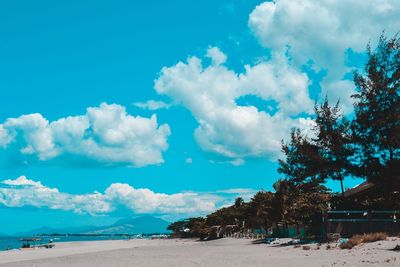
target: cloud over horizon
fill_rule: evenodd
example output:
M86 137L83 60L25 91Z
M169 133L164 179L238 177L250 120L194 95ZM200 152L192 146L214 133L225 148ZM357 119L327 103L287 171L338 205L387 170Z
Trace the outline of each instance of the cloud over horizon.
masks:
M9 207L22 207L26 206L68 211L93 215L100 215L109 214L118 210L121 206L129 210L134 214L152 214L174 216L195 216L207 214L228 203L232 204L234 199L239 196L248 198L256 191L248 189L229 189L224 191L212 192L185 192L172 194L158 193L146 188L135 188L128 184L122 183L113 183L102 193L96 191L92 193L80 194L72 194L61 192L56 188L51 188L44 185L39 181L31 180L24 176L21 176L15 179L9 179L0 181L0 204Z
M167 137L171 134L168 124L158 125L156 114L148 118L137 116L133 116L127 113L125 107L115 104L102 103L99 107L88 107L85 115L65 117L51 122L38 113L23 115L17 118L8 118L0 127L0 148L7 149L18 149L21 155L33 155L41 161L47 161L64 155L71 156L78 156L106 166L117 164L139 167L155 164L164 163L162 153L168 149Z

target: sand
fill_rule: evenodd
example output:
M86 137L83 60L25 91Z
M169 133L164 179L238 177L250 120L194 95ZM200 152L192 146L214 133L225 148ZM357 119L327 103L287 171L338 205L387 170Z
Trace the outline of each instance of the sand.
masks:
M97 267L106 266L143 266L147 267L170 266L227 266L231 267L238 266L269 266L273 267L288 266L305 266L310 267L319 266L400 266L400 252L390 250L400 243L400 238L389 238L388 240L365 244L351 250L342 250L338 248L326 249L326 244L319 246L315 244L309 246L310 250L305 250L301 247L262 244L253 244L251 240L227 238L223 239L205 242L200 242L193 240L145 240L111 241L56 243L56 247L52 249L18 250L0 252L0 266L38 266L93 266Z

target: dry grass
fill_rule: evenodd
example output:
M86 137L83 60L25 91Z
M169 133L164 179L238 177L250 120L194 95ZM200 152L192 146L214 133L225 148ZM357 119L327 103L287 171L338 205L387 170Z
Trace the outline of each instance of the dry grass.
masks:
M388 236L386 235L388 234L384 233L380 232L381 233L376 233L364 234L363 237L363 243L375 242L378 241L382 240L386 240Z
M340 245L340 248L343 249L351 249L354 247L363 243L367 243L374 242L387 239L387 234L385 233L367 233L369 234L356 235L352 236L347 242Z

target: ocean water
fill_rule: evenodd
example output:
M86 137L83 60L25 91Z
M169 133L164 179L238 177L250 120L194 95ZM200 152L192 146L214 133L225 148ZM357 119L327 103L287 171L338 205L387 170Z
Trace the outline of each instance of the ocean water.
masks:
M108 240L120 240L127 239L127 237L121 236L58 236L56 237L53 236L49 237L39 237L42 238L42 243L44 244L48 243L51 238L55 243L58 242L64 242L81 241L85 241ZM11 236L0 236L0 250L16 249L21 247L22 243L21 243L20 239L25 237ZM37 244L41 244L39 240Z

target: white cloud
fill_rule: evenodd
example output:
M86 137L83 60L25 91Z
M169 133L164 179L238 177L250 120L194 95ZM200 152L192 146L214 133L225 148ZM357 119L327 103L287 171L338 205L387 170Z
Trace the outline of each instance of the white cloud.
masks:
M154 110L163 109L169 109L171 106L171 104L166 103L162 101L149 100L146 102L137 102L133 103L133 105L139 108L146 109L154 111Z
M196 193L182 193L170 194L156 193L148 189L136 189L127 184L116 183L108 187L104 194L114 202L120 203L137 213L177 214L192 214L210 212L216 209L216 204L212 199L208 199Z
M5 148L13 139L13 138L7 131L1 123L0 126L0 148Z
M229 162L230 163L235 166L240 166L244 165L245 161L243 159L237 158L239 159L235 159Z
M107 214L116 211L121 205L136 214L167 214L171 216L181 216L204 215L227 203L232 202L238 196L243 196L248 197L249 192L255 192L252 190L244 189L202 193L187 192L172 194L157 193L145 188L141 188L137 189L127 184L119 183L113 183L106 189L104 193L95 192L86 194L72 194L61 192L58 189L45 186L40 182L31 180L23 176L13 180L9 179L0 182L0 204L9 207L17 207L32 206L38 208L47 208L57 210L62 210L95 215Z
M213 64L216 65L220 65L225 63L227 59L227 56L217 47L210 47L207 51L207 52L206 56L210 58L211 59Z
M335 80L330 82L328 81L322 83L322 90L321 94L323 97L327 95L328 95L332 103L332 104L338 101L339 101L341 105L344 112L345 113L350 113L353 109L353 102L351 98L351 94L352 95L355 93L354 88L354 84L352 81L348 80L339 80L335 81Z
M258 192L252 189L244 188L231 188L233 189L228 189L216 191L219 193L236 194L240 194L253 195L257 193Z
M273 53L284 54L288 48L294 64L298 67L312 60L316 69L328 69L328 74L323 84L324 88L323 94L327 94L335 101L340 97L347 111L352 107L349 97L354 88L350 82L345 85L341 81L345 73L351 71L350 67L345 65L346 52L349 48L356 52L364 52L367 44L370 40L375 42L384 29L389 36L396 33L400 28L400 6L397 0L364 0L338 1L324 0L320 1L308 0L293 1L289 0L276 0L262 3L253 10L249 18L249 26L263 45L271 49Z
M192 164L193 163L193 159L191 157L187 157L189 158L186 158L185 162L188 164Z
M176 102L181 104L190 110L199 123L194 134L199 145L205 150L234 159L241 159L247 157L269 157L275 159L280 152L281 146L281 140L289 131L291 127L297 126L300 122L295 118L298 114L311 111L313 104L308 95L308 79L306 75L294 70L283 57L275 56L271 62L262 62L254 66L246 65L244 73L238 74L221 64L212 64L204 67L200 58L190 57L186 63L180 62L171 67L164 67L161 71L160 77L155 81L155 88L158 93L167 95ZM277 102L277 112L272 115L264 111L260 111L254 106L238 106L235 100L244 95L256 95L266 101L272 100ZM221 51L216 52L216 48L211 48L213 52L208 51L208 54L221 54Z
M4 185L0 185L0 204L9 207L15 207L32 206L38 208L43 208L45 207L50 209L72 211L77 213L100 214L106 212L110 212L112 208L109 202L105 201L103 195L96 192L84 195L75 195L59 192L58 189L44 186L39 182L27 179L24 175L14 180L7 180L0 182Z
M13 180L11 179L7 179L2 181L2 182L4 185L17 186L33 186L39 188L44 186L40 183L42 182L38 182L31 180L27 179L27 177L25 176L21 176Z
M212 160L214 159L209 160L210 163L215 164L230 164L234 166L241 166L245 164L245 160L241 158L234 158L236 159L224 160Z
M220 190L215 193L230 195L234 195L242 197L244 200L245 201L250 201L250 200L257 192L256 190L245 188L234 188L232 189ZM228 203L227 203L228 205L230 204ZM231 202L230 205L232 204Z
M148 118L138 116L132 116L127 113L125 107L119 105L102 103L99 107L89 107L83 116L71 116L50 122L40 114L30 114L21 116L17 118L10 118L0 125L0 144L3 148L14 147L16 141L21 153L36 155L41 161L53 159L62 155L69 155L80 156L106 165L123 164L134 166L145 166L151 164L158 164L163 162L162 152L168 149L167 137L171 134L168 124L158 125L156 114Z

